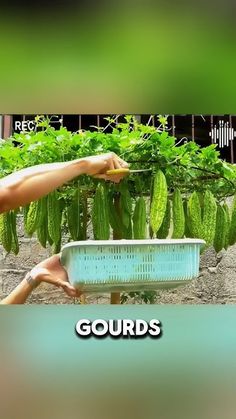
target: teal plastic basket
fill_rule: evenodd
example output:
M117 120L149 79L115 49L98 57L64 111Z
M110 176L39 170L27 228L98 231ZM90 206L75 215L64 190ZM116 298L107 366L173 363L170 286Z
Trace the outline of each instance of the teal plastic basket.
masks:
M61 257L61 262L67 271L70 283L74 286L79 288L84 292L113 292L150 290L154 290L160 288L169 288L184 284L198 276L199 272L200 252L201 245L205 244L204 240L187 239L153 240L129 240L85 241L71 242L62 248Z

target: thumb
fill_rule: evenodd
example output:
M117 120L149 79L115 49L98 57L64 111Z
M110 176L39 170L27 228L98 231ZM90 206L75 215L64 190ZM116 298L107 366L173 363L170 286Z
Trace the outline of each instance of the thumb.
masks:
M66 293L68 295L72 297L76 297L78 295L78 291L68 282L66 281L60 280L59 279L58 284Z

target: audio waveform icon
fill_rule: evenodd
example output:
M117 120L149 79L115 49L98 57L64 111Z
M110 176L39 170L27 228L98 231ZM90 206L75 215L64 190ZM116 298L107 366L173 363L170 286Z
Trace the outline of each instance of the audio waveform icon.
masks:
M236 139L236 132L233 128L229 126L229 122L225 122L221 119L219 122L219 129L215 124L214 128L212 128L210 133L209 134L215 144L218 143L220 149L226 146L229 146L229 142L234 140L235 137Z

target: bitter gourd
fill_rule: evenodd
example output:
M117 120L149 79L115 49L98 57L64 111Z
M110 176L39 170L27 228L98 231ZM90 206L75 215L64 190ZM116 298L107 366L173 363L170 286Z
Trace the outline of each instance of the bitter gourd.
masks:
M162 239L164 239L168 237L170 228L171 220L171 203L169 198L168 197L167 203L166 210L162 224L160 228L157 233L157 238Z
M10 215L11 219L12 238L12 243L11 250L16 256L19 252L19 244L17 232L16 216L16 212L15 211L11 211Z
M93 231L95 240L108 240L110 236L109 214L108 209L107 191L105 186L100 182L97 186L94 198L92 210L92 219Z
M36 230L39 224L40 219L41 203L40 201L34 201L32 202L31 202L27 213L26 224L25 228L27 233L27 234L31 236Z
M155 175L153 187L153 191L151 203L150 216L150 225L154 234L156 234L160 228L163 221L166 210L167 202L167 184L166 179L164 173L160 170L159 169L156 175Z
M197 192L198 195L201 208L203 208L204 202L204 192Z
M217 253L221 251L224 247L225 246L225 242L227 223L227 217L226 213L224 209L221 205L218 205L217 207L216 224L214 242L214 248Z
M133 226L132 219L130 216L130 220L129 225L127 229L123 229L122 238L126 239L130 239L130 241L133 237Z
M27 226L27 216L30 205L27 205L23 207L22 209L23 215L23 219L24 229L26 232Z
M58 195L57 191L52 191L48 196L47 202L48 218L48 233L53 242L53 243L57 244L60 240L61 234L61 218L62 214L61 207L59 202Z
M88 216L88 203L87 192L85 191L83 191L81 195L81 200L80 198L81 204L82 213L81 216L81 227L80 240L86 240L87 238L87 234Z
M184 236L185 228L185 218L184 213L183 202L180 190L176 189L174 192L173 197L173 207L172 205L173 211L173 231L172 238L179 239L177 238L181 238Z
M236 243L236 195L235 195L232 208L231 219L230 227L229 238L229 245L232 245Z
M121 218L123 226L123 230L125 231L129 229L131 221L132 207L132 199L126 182L122 182L119 189L120 189L120 210Z
M225 247L226 251L229 246L229 242L230 226L231 221L230 217L230 213L228 205L225 203L223 206L224 209L226 214L226 226L225 230L226 230L225 234L225 238L224 249Z
M51 247L53 245L53 241L50 236L48 230L48 222L47 225L47 241Z
M207 190L204 195L203 207L202 226L202 232L201 237L206 243L206 247L208 247L212 245L214 240L216 225L217 204L213 194L208 190Z
M79 237L81 228L80 223L80 198L79 191L77 188L74 196L70 204L67 209L67 217L68 227L72 240L76 241Z
M38 240L42 247L46 248L47 242L48 229L47 222L48 224L47 215L47 196L40 200L40 206L41 204L40 211L38 226L36 231Z
M191 236L195 238L201 238L202 234L201 228L202 226L202 214L201 207L199 199L199 197L196 191L194 191L190 196L187 206L188 221L188 225L190 232Z
M134 239L145 239L147 235L147 230L146 209L146 205L145 201L143 197L139 197L137 201L135 207L133 217L133 233Z
M45 219L47 216L47 196L45 196L38 201L39 205L39 212L37 226L38 227L42 224L44 223Z
M37 236L38 240L42 247L46 248L48 235L47 218L48 217L45 217L43 222L37 229Z
M110 192L108 195L108 203L109 219L110 225L113 231L114 232L120 235L122 235L122 225L121 218L118 212L118 208L114 203L114 198L112 193Z
M193 237L191 232L190 229L190 224L188 212L188 202L186 198L183 203L184 212L185 220L185 230L184 235L186 238L190 238Z
M61 236L59 240L57 243L53 243L51 249L52 249L52 253L55 254L59 253L61 249Z
M11 216L9 212L7 213L0 214L0 241L2 244L7 253L8 253L11 251L12 241L12 235L11 220Z

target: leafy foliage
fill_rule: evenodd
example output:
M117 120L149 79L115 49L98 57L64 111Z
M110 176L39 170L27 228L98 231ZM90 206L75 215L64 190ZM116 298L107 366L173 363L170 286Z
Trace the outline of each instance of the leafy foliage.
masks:
M94 131L80 131L73 134L64 127L57 130L50 126L50 120L42 117L36 117L37 126L36 131L25 133L15 134L6 141L1 140L0 147L0 178L24 167L38 164L72 160L86 156L104 153L113 151L129 162L132 168L151 168L155 173L159 168L165 173L170 192L178 187L183 194L189 194L195 190L201 192L208 189L220 200L235 193L236 183L236 167L221 160L215 144L201 149L194 141L189 141L176 145L176 139L169 134L165 118L160 115L159 119L161 123L159 128L138 123L135 117L128 115L125 122L115 125L113 117L108 120L112 133L107 133L101 128ZM144 173L139 175L133 175L128 178L129 189L132 195L143 191L148 195L150 191L150 176ZM80 178L80 184L89 191L94 191L96 183L93 179L85 177ZM74 180L71 185L76 184Z
M213 194L217 203L224 202L227 197L235 194L236 188L236 167L220 159L220 154L215 144L202 148L192 141L178 141L169 133L166 116L159 115L158 119L160 124L158 128L153 126L140 124L134 116L128 114L123 123L116 123L116 118L107 118L107 126L110 132L100 127L94 130L80 131L73 133L64 128L54 129L50 124L50 119L40 116L35 117L36 129L32 132L16 134L6 140L0 140L0 178L23 168L40 164L67 161L113 151L128 162L133 169L148 168L152 171L131 175L120 185L110 183L107 187L110 205L113 205L119 194L122 202L130 204L128 208L116 206L118 212L117 219L121 218L125 222L126 230L120 232L120 236L124 238L132 238L131 214L134 201L138 196L151 196L153 174L160 170L164 173L167 183L169 197L177 187L183 197L188 198L194 191L201 194L207 190ZM61 207L65 214L73 199L75 191L79 187L81 194L80 212L81 220L80 239L87 239L87 226L91 219L92 200L98 183L96 179L85 176L81 176L60 188L57 192ZM144 293L140 298L146 302L152 302L156 294ZM66 217L62 215L62 229L66 228ZM123 302L128 296L123 295Z

